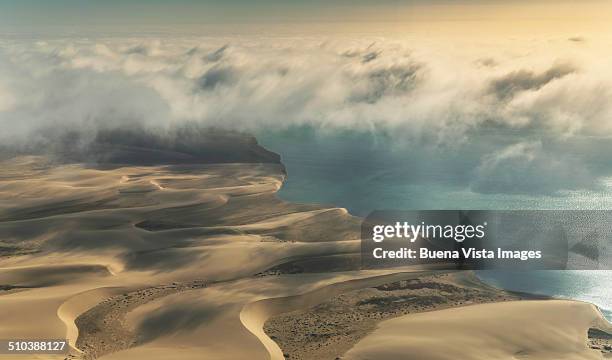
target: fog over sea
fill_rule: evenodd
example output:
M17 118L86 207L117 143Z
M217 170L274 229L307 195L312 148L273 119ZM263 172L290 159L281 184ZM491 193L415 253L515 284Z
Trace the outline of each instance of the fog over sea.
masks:
M399 143L387 134L344 131L324 131L301 127L274 133L264 132L257 134L258 141L266 148L280 154L289 175L278 195L282 198L294 202L330 204L346 208L353 214L364 217L373 210L388 209L413 210L440 210L444 209L481 210L581 209L612 209L612 194L606 181L601 189L589 191L561 191L553 193L513 191L507 178L526 176L530 174L496 174L502 178L505 189L489 186L483 189L479 184L486 183L486 179L477 179L474 169L480 152L492 138L482 140L481 144L469 144L453 150L432 150L406 143ZM592 302L600 307L608 319L612 321L612 271L595 270L591 271L478 271L480 278L492 285L506 289ZM523 179L545 185L545 181Z

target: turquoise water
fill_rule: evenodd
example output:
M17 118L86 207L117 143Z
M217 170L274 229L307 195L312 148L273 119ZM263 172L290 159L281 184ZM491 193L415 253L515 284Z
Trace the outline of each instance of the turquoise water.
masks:
M353 214L363 216L376 209L428 210L457 209L469 210L566 209L612 209L612 181L608 181L606 191L562 191L558 194L529 194L513 193L511 188L507 193L479 193L470 190L470 182L482 156L488 152L488 142L498 141L496 138L457 149L431 149L391 140L390 135L344 132L318 132L305 127L276 133L263 133L257 135L259 142L268 149L280 154L288 173L288 179L278 194L287 200L333 204L347 208ZM555 178L549 178L550 186L556 186Z
M486 148L487 142L444 151L393 141L389 134L375 134L348 132L322 132L307 128L298 128L275 133L265 133L257 134L258 141L265 147L281 155L282 161L288 171L288 178L279 193L280 197L293 202L329 204L346 208L354 215L364 216L376 209L421 210L462 209L502 210L525 209L612 209L612 191L599 192L587 191L564 192L553 194L520 194L509 191L505 193L481 193L470 190L470 182L473 171ZM587 301L597 304L608 318L612 320L612 271L597 270L593 271L536 271L530 272L484 271L478 273L481 278L492 285L512 290Z

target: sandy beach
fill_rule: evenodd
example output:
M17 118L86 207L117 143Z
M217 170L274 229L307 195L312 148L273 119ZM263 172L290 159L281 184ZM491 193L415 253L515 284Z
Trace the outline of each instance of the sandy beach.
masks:
M0 339L68 339L71 347L69 355L29 357L39 359L358 359L448 359L452 358L475 359L609 359L611 326L593 305L578 302L535 299L525 294L510 293L484 285L471 272L451 273L415 268L360 271L360 220L341 208L283 202L275 195L287 176L280 161L248 140L242 145L256 150L246 163L219 156L206 162L165 151L165 164L130 164L127 160L134 149L125 149L106 163L70 162L61 164L46 156L9 157L0 164L0 331ZM145 148L138 148L138 159L153 154ZM22 359L24 355L0 355L0 359Z

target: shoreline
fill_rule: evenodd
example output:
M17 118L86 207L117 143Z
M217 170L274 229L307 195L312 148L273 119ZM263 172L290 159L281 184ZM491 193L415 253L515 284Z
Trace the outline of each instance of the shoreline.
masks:
M562 295L540 294L536 294L537 295L548 296L557 299L562 299L588 302L600 308L607 320L612 322L612 309L597 303L591 300ZM287 165L283 163L283 154L278 152L276 148L273 152L278 153L280 157L280 160L284 167L286 176L285 181L282 182L281 187L275 195L282 201L292 202L300 204L306 203L298 200L297 200L290 196L288 197L283 196L283 189L286 185L286 181L291 181L290 173L290 169L287 169ZM364 217L352 213L347 208L343 207L343 204L329 203L324 201L313 203L321 206L330 207L335 207L346 210L349 214L360 219ZM482 278L483 281L491 285L493 284ZM266 148L265 144L261 143L262 147ZM505 290L509 291L511 290L501 287ZM529 291L518 291L527 293ZM565 270L557 270L561 272Z
M385 284L432 275L417 270L407 274L400 269L380 271L361 271L354 255L359 253L360 221L340 208L328 208L313 204L294 204L279 198L277 192L287 173L281 164L236 164L131 166L93 167L80 164L42 166L39 159L29 157L3 163L8 174L0 182L1 233L15 235L11 246L26 245L38 250L27 255L0 257L0 283L7 288L25 287L21 290L0 293L0 314L9 324L18 323L20 327L0 325L0 336L13 337L61 338L72 333L71 345L86 351L74 350L70 358L147 359L177 356L196 357L204 353L211 358L264 358L272 354L263 331L267 313L252 314L246 310L275 299L301 299L308 294L329 294L341 297L348 290L369 294L395 294L397 299L365 299L363 305L375 312L400 314L402 306L418 306L420 310L439 307L455 296L458 302L470 301L469 283L457 286L440 281L433 288L407 283L397 289L384 289ZM378 322L373 312L357 337L365 339ZM409 301L415 291L422 301L415 305ZM19 194L22 200L15 206L10 194ZM299 311L306 304L296 300L294 310ZM480 290L492 296L500 292L490 289ZM308 300L314 305L321 301L317 295Z
M573 301L584 302L596 306L602 314L606 320L612 323L612 310L602 306L595 302L587 299L583 299L570 296L549 294L519 290L514 290L499 286L486 279L481 277L479 273L488 271L486 270L479 270L474 273L480 280L489 285L496 288L502 289L506 291L519 293L532 294L536 296L541 296L548 297L552 299L561 300L568 300ZM573 270L533 270L535 271L542 272L540 271L562 274L566 271L575 271ZM606 270L597 270L600 271L608 271ZM498 270L492 270L495 271L500 271Z
M291 314L306 314L307 310L302 309L268 318L264 325L264 330L269 337L279 345L283 350L290 349L283 353L285 358L298 359L314 359L321 358L321 356L313 355L313 349L302 352L297 349L304 349L308 341L302 342L296 341L295 338L298 333L296 327L288 332L286 327L291 318ZM515 300L567 300L585 303L595 307L603 319L610 325L612 324L606 317L601 308L596 304L587 301L575 299L561 299L550 295L516 291L498 287L482 278L478 276L478 272L471 272L481 287L490 289L498 293L501 293L516 297ZM359 336L347 342L348 345L344 347L344 351L337 355L334 359L340 359L345 353L351 349L363 338L372 332L375 327L371 327L364 332ZM439 311L446 308L442 307L421 311L415 313L432 312ZM290 334L294 340L283 339L281 334ZM454 306L447 307L454 309L465 306L477 305L478 303L466 305ZM282 197L278 191L275 195L285 201L291 201ZM590 346L596 346L590 339ZM287 170L286 175L285 182L289 175ZM378 321L383 321L393 317L389 317ZM318 347L317 351L321 351L321 347ZM307 328L302 330L308 332ZM348 209L344 209L349 213Z

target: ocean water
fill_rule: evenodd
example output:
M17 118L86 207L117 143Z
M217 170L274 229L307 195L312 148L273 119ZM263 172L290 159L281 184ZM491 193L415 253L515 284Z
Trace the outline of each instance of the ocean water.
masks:
M398 143L388 134L345 131L321 131L308 128L294 128L288 130L255 134L259 142L268 149L280 154L289 175L278 195L282 198L294 202L327 204L346 208L354 215L365 216L372 211L386 209L413 210L441 210L445 209L480 210L582 209L612 209L612 187L597 191L580 191L548 193L536 192L532 193L518 192L511 188L507 191L485 192L472 191L473 172L488 146L487 141L502 141L498 139L490 139L458 149L429 149L407 143ZM608 319L612 320L612 271L596 270L592 271L535 271L525 272L497 271L482 271L477 273L481 278L492 285L512 290L592 302L600 307Z
M536 294L546 295L561 298L585 301L598 305L602 312L608 320L612 321L612 289L610 285L612 278L612 271L596 270L534 271L525 272L517 271L498 271L489 270L476 272L483 281L499 288Z

